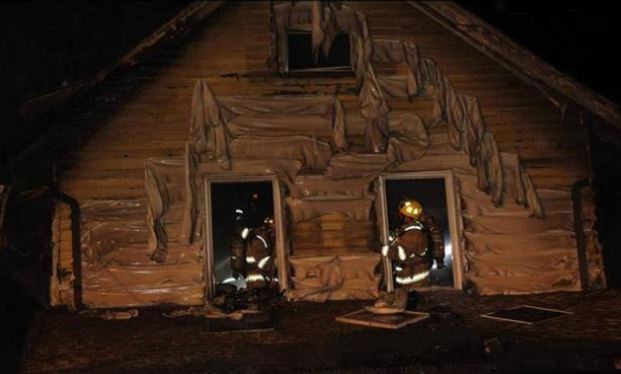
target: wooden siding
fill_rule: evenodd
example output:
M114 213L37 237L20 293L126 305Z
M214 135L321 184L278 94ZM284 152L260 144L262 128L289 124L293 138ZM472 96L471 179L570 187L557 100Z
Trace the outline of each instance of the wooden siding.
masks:
M206 23L189 42L161 53L130 74L106 84L94 107L87 108L73 120L81 126L73 135L83 141L81 149L62 160L62 190L80 200L92 199L143 198L143 166L145 158L157 156L180 156L187 138L192 88L197 78L206 79L217 95L267 95L285 92L329 94L347 92L339 95L346 109L350 136L362 136L363 124L357 111L356 96L351 93L354 86L354 77L280 78L266 72L265 61L269 48L269 5L266 1L228 4ZM562 125L559 111L536 89L521 81L426 16L407 4L398 2L355 2L350 5L367 13L371 33L375 38L384 36L414 40L419 46L422 55L433 58L459 91L479 98L485 119L496 137L501 151L517 153L526 164L537 187L568 187L567 183L587 174L583 130L570 121ZM431 115L431 100L421 99L413 103L391 100L393 109L411 110L426 119ZM556 181L562 174L566 179Z
M269 52L269 2L242 2L226 4L205 22L188 41L154 55L130 72L114 77L104 84L92 105L79 107L67 123L65 142L70 150L59 162L61 190L82 202L92 199L129 199L144 200L144 162L147 157L182 156L188 133L192 89L197 79L205 79L217 95L330 94L338 94L346 112L348 131L355 148L362 143L364 122L359 114L353 76L336 77L292 78L280 77L268 72L265 62ZM405 2L353 2L347 4L367 13L371 36L407 39L417 42L422 56L434 59L459 92L479 97L485 120L495 136L501 151L517 153L523 161L536 187L568 190L573 182L588 175L585 153L585 136L577 121L568 120L562 123L559 110L542 94L476 50L428 17ZM432 100L421 98L410 102L406 100L389 100L391 108L411 111L426 119L431 118ZM71 249L70 235L61 232L58 258L65 258ZM69 229L65 214L58 225L64 232ZM446 127L438 126L433 129L432 134L446 133Z

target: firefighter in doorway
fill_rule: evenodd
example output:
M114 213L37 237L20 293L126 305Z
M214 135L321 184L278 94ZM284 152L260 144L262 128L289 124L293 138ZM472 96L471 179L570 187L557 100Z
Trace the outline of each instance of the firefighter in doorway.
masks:
M273 254L275 239L274 219L269 216L261 218L259 195L254 193L249 196L248 202L244 208L235 208L235 234L230 244L231 266L234 278L244 278L248 288L256 288L271 284L275 279L274 255Z
M252 288L257 287L261 287L272 283L275 279L275 268L274 264L273 253L275 238L274 219L271 217L266 217L261 226L253 230L247 242L246 251L246 262L248 271L248 275L246 279L248 286Z
M444 247L443 229L431 215L423 213L423 206L414 199L404 199L399 206L399 215L402 222L398 229L389 234L389 244L382 247L382 255L390 258L393 265L393 272L396 285L408 289L429 286L429 275L435 259L437 268L444 268L444 258L445 254Z

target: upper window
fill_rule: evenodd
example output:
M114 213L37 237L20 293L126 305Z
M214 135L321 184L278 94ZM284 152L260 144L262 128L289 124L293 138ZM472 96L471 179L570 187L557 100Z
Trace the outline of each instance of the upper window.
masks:
M351 71L351 49L349 36L345 33L339 33L335 38L332 44L328 56L324 56L323 52L319 52L317 64L313 61L311 34L309 31L294 30L289 30L287 44L288 54L287 59L289 72L320 71L332 72Z

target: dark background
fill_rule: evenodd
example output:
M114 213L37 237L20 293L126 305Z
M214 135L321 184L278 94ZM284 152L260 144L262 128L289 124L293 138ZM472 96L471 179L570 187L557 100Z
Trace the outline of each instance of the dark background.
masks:
M35 140L42 133L43 124L28 124L21 120L18 106L24 101L81 80L90 78L128 52L140 41L186 6L190 1L173 2L169 1L64 1L58 2L0 2L0 182L9 178L4 171L7 159Z
M615 52L615 41L619 32L619 14L621 3L614 1L553 1L459 0L458 3L501 31L559 70L581 83L600 93L619 104L621 100L621 86L616 72L621 63L621 54Z
M341 33L336 36L332 43L328 56L324 56L323 52L318 53L316 65L312 53L311 33L303 31L295 32L288 32L288 46L289 70L293 71L301 69L332 67L344 67L351 70L350 53L351 49L349 39L347 34Z
M7 161L47 131L55 131L41 121L26 123L20 117L18 106L25 100L82 79L87 79L120 57L156 28L183 8L189 2L102 1L98 2L1 2L0 7L0 183L10 182L11 177L7 170ZM563 72L617 102L621 102L621 87L617 72L621 61L617 50L619 2L587 1L578 2L477 0L458 2L466 7ZM11 359L3 366L3 373L14 370L26 338L24 333L35 311L45 305L41 296L46 289L35 290L36 277L28 278L26 269L44 264L47 245L34 246L32 239L26 247L16 248L20 252L0 251L0 294L4 295L0 308L0 353ZM606 247L609 281L619 287L620 264L618 244L621 240L621 205L621 168L616 161L621 159L620 149L597 142L595 158L600 207L597 224ZM41 231L36 221L23 217L12 221L22 232Z

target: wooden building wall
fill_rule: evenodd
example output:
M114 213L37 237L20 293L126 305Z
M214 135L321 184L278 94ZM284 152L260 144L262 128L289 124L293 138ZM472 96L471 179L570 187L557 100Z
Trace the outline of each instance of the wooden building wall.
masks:
M76 108L76 114L67 121L67 142L80 146L70 150L58 165L61 191L74 197L81 203L91 200L145 199L144 182L144 162L147 157L182 156L188 133L192 89L197 79L205 79L217 95L336 94L345 107L349 135L356 149L361 150L364 121L359 114L354 77L285 78L268 72L265 62L269 52L269 2L226 3L206 21L189 41L151 56L145 63L132 71L109 80L101 89L93 105ZM371 37L387 37L413 40L419 47L422 56L434 59L459 92L478 97L485 120L495 136L501 151L517 153L523 161L536 187L569 190L573 182L588 175L584 130L573 121L562 123L559 110L540 92L473 48L406 2L347 2L351 6L367 14ZM55 243L62 268L71 269L71 241L68 209L59 206L59 218L55 222ZM432 100L420 98L411 102L404 100L389 100L391 108L412 111L427 120L431 117ZM434 128L433 133L442 133L447 129L440 126Z

